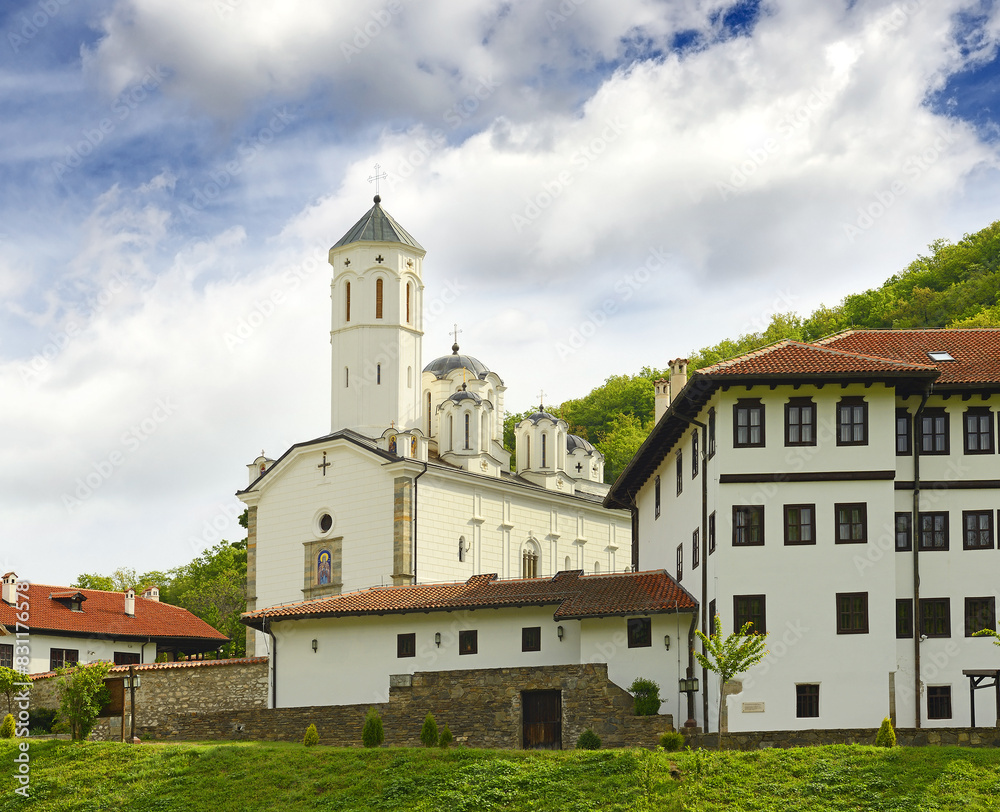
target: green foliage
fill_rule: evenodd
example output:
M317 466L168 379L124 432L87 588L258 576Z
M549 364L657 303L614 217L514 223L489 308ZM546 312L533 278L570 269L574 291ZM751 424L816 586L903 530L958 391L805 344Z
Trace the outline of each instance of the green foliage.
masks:
M308 727L304 735L303 744L307 747L315 746L319 744L319 737L317 729L314 723L311 723Z
M875 746L882 747L892 747L896 746L896 737L890 717L887 717L883 719L875 740Z
M804 336L802 319L793 313L774 314L767 327L763 331L742 335L736 339L727 339L715 345L704 348L690 355L688 368L689 373L725 360L763 347L782 339L803 340Z
M55 725L59 710L50 708L29 708L29 731L33 734L45 734L51 732Z
M423 723L420 735L420 739L423 744L428 747L435 746L438 742L438 727L432 714L428 712Z
M655 395L653 383L656 379L667 376L670 372L645 367L637 375L615 375L606 379L604 383L582 398L563 402L559 408L560 416L568 423L570 433L580 436L596 445L611 431L613 422L619 415L633 415L641 426L651 422L654 416L654 403Z
M578 737L575 748L581 750L597 750L601 748L601 740L598 735L588 728Z
M994 629L983 629L973 633L973 637L989 636L994 638L994 644L1000 647L1000 632Z
M14 737L16 728L15 721L13 714L8 713L0 724L0 738L7 739Z
M610 420L608 430L595 446L605 456L605 482L614 482L631 460L651 431L653 424L652 418L643 424L637 416L630 414L616 414Z
M68 722L73 741L85 740L94 727L100 711L111 697L103 680L113 665L107 662L96 662L85 665L57 669L57 691L60 703L60 713Z
M13 703L15 694L19 693L21 689L16 683L28 681L23 675L13 669L8 667L0 666L0 693L6 697L8 712L13 712L14 708Z
M439 743L440 749L446 749L451 745L453 738L452 734L447 724L446 723L440 734Z
M362 742L365 748L372 748L380 746L384 741L384 730L382 721L380 716L375 708L369 708L365 718L362 733Z
M672 752L681 750L684 746L685 738L681 732L677 731L666 731L659 737L659 744L665 751Z
M659 693L659 685L654 681L642 678L635 678L628 691L633 694L635 711L636 716L652 716L657 714L662 703Z
M752 632L752 622L745 623L738 631L723 638L721 618L718 614L714 617L714 633L708 637L699 629L696 634L702 642L705 653L693 651L694 657L701 666L718 674L720 682L720 698L724 701L722 692L727 681L734 676L747 670L761 661L768 652L765 648L767 634ZM722 702L720 702L720 731L721 727Z

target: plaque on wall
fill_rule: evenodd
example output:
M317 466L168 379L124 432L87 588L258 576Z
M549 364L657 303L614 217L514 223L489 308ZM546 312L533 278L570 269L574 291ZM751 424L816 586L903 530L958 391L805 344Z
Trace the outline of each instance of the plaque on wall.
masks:
M765 712L765 702L744 702L742 705L742 713L761 713Z

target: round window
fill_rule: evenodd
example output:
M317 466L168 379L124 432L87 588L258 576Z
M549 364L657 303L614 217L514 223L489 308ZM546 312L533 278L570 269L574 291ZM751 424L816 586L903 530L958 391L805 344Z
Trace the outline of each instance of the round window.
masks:
M326 533L330 531L333 525L333 519L331 515L327 513L323 513L319 519L319 528L322 533Z

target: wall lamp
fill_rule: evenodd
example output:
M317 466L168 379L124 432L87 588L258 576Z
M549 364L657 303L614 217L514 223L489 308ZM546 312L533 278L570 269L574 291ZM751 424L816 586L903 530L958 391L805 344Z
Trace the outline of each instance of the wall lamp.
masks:
M664 640L665 650L669 651L670 649L671 639L669 634L668 634L664 636Z
M434 641L437 647L440 647L441 643L441 633L437 632L434 637Z
M318 640L316 639L312 639L311 643L311 647L314 653L316 653L318 649Z
M557 636L560 641L562 641L564 637L565 631L563 626L559 625L557 628Z
M696 678L681 678L679 681L679 691L682 693L696 693L699 689L699 680Z

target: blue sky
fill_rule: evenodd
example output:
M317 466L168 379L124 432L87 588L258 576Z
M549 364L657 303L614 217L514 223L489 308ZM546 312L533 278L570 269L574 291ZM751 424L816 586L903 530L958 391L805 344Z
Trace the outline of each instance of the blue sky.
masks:
M245 467L262 448L274 457L293 443L329 432L328 249L370 205L374 164L389 174L381 189L384 207L427 248L425 362L448 351L452 323L460 324L462 346L504 377L510 409L583 395L610 374L633 372L766 324L772 312L805 311L883 282L938 238L957 239L996 219L999 13L994 3L916 0L822 3L631 0L538 2L381 0L332 4L268 0L37 0L0 11L0 411L1 565L35 581L68 582L81 572L163 569L184 563L220 536L240 538L234 491L245 483Z

